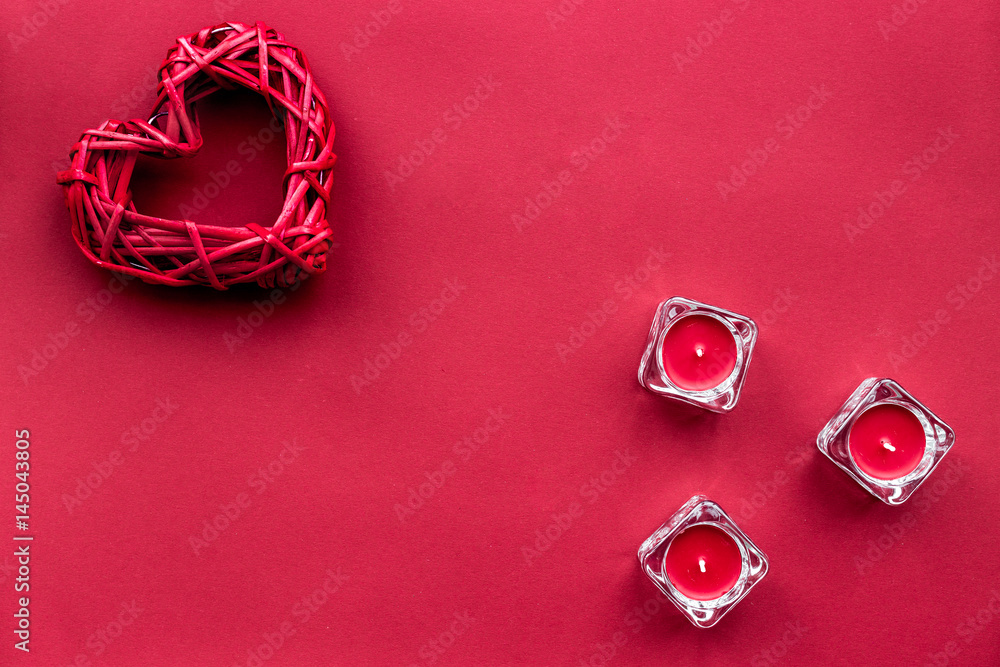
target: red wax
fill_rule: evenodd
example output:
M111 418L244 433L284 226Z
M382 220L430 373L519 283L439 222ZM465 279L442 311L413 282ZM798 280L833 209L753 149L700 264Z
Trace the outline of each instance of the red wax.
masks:
M664 573L679 592L693 600L711 600L721 597L735 586L743 569L740 550L734 539L722 529L710 524L697 524L682 531L668 546L664 559Z
M693 391L703 391L717 386L727 379L735 367L737 355L737 343L729 329L719 320L711 316L695 314L682 317L673 323L664 336L661 352L664 370L671 381L682 389Z
M852 426L849 436L849 452L860 470L873 478L887 480L900 478L912 472L919 464L925 452L926 438L922 425L914 413L901 406L889 403L873 405L861 413Z

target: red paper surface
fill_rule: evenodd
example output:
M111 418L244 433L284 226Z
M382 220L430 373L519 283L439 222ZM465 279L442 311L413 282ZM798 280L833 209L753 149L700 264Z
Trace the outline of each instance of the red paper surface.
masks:
M277 0L151 3L9 0L3 4L0 154L4 257L3 431L0 440L0 663L13 665L626 664L996 664L1000 658L1000 516L996 500L998 239L998 8L991 2L657 3L290 3ZM292 293L154 288L135 282L122 289L75 248L55 175L81 131L113 116L144 117L153 103L152 73L176 37L225 19L268 22L307 54L338 126L332 214L339 243L327 273ZM134 196L144 210L176 216L183 202L198 221L270 221L280 208L283 140L266 141L267 107L245 94L205 102L205 150L187 163L144 161ZM958 443L923 489L903 507L883 506L815 451L815 435L860 380L891 376L955 428ZM719 502L771 559L769 576L716 627L700 631L658 598L635 561L639 543L696 491ZM762 330L739 405L730 415L711 415L680 408L641 390L634 377L656 303L676 293L753 316ZM30 535L30 655L15 648L16 535ZM15 529L15 430L30 430L30 529ZM242 169L227 185L198 200L231 159ZM412 513L399 510L421 488L428 497ZM25 375L36 354L49 356L37 374Z

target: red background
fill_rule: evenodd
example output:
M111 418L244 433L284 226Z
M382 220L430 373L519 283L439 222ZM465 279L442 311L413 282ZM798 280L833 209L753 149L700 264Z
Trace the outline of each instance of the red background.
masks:
M999 556L996 474L999 279L980 265L998 246L998 9L995 2L913 2L892 32L893 2L620 3L589 0L556 24L557 3L409 3L303 3L227 0L227 4L102 2L10 0L3 6L0 153L4 256L0 525L13 536L14 429L31 430L31 654L13 651L14 573L2 570L3 664L239 665L287 620L295 631L264 664L600 664L604 661L625 664L925 664L998 664ZM144 117L154 98L149 76L175 38L221 19L269 22L308 55L338 127L333 217L338 243L327 272L288 297L230 350L227 341L265 295L256 290L165 289L132 283L107 303L110 275L89 265L74 245L55 174L80 132L115 114ZM639 543L696 491L719 501L771 558L771 573L718 627L700 631L669 606L642 618L632 611L656 596L635 561ZM841 402L867 376L892 376L956 429L957 444L930 483L902 508L883 506L815 452L814 437ZM698 414L643 392L634 377L656 303L677 293L755 317L762 330L740 403L730 415ZM268 222L280 208L281 140L248 163L238 146L268 123L264 103L232 95L204 104L205 150L188 163L146 164L134 196L144 209L172 215L233 158L243 170L195 219ZM190 540L242 492L251 505L196 556ZM447 139L394 189L384 176L440 126ZM511 218L566 169L572 181L520 232ZM122 433L152 418L158 398L179 406L134 452L121 444ZM510 417L467 461L453 449L497 408ZM860 236L844 230L898 178L906 188ZM349 578L305 623L295 607L337 569ZM582 172L572 154L599 136L609 117L627 126ZM118 449L124 460L70 513L64 500ZM413 339L367 386L351 387L356 376L403 332ZM292 440L305 450L258 494L250 482ZM523 550L576 502L573 523L529 564ZM444 468L445 484L402 522L394 506ZM498 85L458 127L444 116L490 75ZM914 181L905 169L948 127L957 138ZM717 184L763 149L768 160L723 199ZM80 327L35 376L21 373L70 322ZM830 97L788 136L786 117L824 85ZM447 279L466 287L423 329L419 309L434 307ZM133 600L142 612L98 653L98 639ZM618 450L636 460L599 492L590 480L610 470ZM344 53L374 13L390 21L362 48ZM561 356L581 326L590 334ZM611 314L584 325L608 301ZM670 256L645 263L652 247ZM695 54L679 68L674 53Z

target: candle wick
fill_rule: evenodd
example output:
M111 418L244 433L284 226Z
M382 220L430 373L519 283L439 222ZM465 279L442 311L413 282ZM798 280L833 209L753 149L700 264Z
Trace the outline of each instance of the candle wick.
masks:
M701 347L696 347L695 351L696 355L696 356L700 358L704 356L704 349Z
M699 566L702 573L706 572L705 560L703 558L699 559Z
M890 451L894 452L897 450L896 449L887 439L883 439L881 444L885 448Z

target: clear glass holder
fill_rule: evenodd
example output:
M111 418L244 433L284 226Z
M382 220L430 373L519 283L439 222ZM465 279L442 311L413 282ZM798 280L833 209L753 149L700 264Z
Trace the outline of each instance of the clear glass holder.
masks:
M864 380L817 436L817 445L820 451L865 489L877 498L890 505L897 505L906 501L927 478L954 444L956 435L951 428L892 379L869 378ZM923 428L925 439L925 452L915 469L900 478L888 480L871 477L859 468L849 450L849 437L851 428L863 411L878 404L893 404L907 409L915 415Z
M662 302L658 307L648 335L646 347L640 363L638 374L639 383L650 392L718 413L730 412L737 404L758 333L758 326L749 318L730 311L692 300L676 296ZM715 387L699 391L681 388L672 381L665 370L662 353L664 337L674 323L688 315L705 315L720 321L733 336L736 342L736 354L735 365L728 377Z
M637 553L642 569L649 578L682 613L696 626L706 628L713 626L741 600L766 575L769 565L766 555L746 536L729 516L715 503L702 495L696 495L689 500L643 543ZM674 538L686 529L697 524L710 524L722 530L734 540L739 548L742 562L740 575L734 587L720 597L712 600L696 600L688 597L678 591L665 573L665 557L667 550Z

